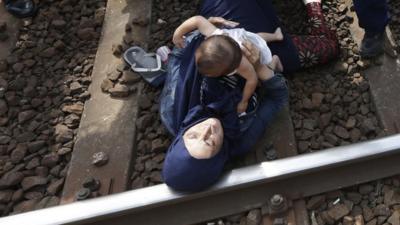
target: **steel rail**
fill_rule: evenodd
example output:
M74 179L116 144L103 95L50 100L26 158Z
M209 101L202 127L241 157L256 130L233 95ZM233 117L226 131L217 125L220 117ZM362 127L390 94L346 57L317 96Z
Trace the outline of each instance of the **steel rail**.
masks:
M65 224L90 224L101 225L110 224L123 225L127 224L154 225L172 224L174 225L195 223L244 211L261 206L272 194L280 193L291 199L301 198L344 187L393 175L400 173L400 134L379 139L351 145L338 147L318 152L272 161L234 170L224 175L220 181L208 190L192 194L187 194L174 192L165 185L159 185L98 198L6 217L0 220L1 225L19 225L23 224L36 225Z

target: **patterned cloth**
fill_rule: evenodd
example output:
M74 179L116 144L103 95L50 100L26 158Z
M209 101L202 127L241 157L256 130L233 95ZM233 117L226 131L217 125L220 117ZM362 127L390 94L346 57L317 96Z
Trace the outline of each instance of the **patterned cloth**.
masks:
M292 40L298 51L301 67L306 68L319 64L323 64L334 58L338 55L339 48L337 38L334 31L330 30L325 23L324 18L322 11L321 4L317 2L313 2L306 5L307 9L307 13L309 18L309 31L310 35L292 35Z

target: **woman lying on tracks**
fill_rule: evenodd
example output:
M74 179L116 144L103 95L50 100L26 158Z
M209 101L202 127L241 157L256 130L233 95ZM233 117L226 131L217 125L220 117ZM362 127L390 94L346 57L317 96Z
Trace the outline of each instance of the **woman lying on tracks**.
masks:
M160 113L163 123L175 138L169 149L164 163L163 176L165 183L176 190L185 191L199 191L211 185L218 179L222 172L225 164L231 157L248 152L261 136L273 117L287 102L287 89L284 78L280 75L275 75L263 65L259 63L259 51L247 42L245 46L244 53L252 63L261 82L258 95L248 107L246 116L239 118L236 112L236 107L241 98L243 80L239 79L226 81L220 78L203 77L197 72L194 53L204 38L197 31L186 37L184 49L175 48L169 58L167 80L162 93ZM285 33L283 41L270 44L271 51L280 57L285 72L292 72L300 68L326 62L337 55L337 42L332 33L324 25L320 2L307 3L308 13L312 22L312 33L308 36L289 36ZM204 0L202 5L200 14L205 17L215 16L239 22L240 26L251 32L272 32L280 25L271 4L270 0Z

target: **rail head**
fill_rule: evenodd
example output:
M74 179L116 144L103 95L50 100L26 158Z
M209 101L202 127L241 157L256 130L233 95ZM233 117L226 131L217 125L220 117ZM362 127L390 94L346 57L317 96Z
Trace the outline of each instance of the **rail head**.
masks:
M292 196L304 197L319 191L319 189L305 190L301 182L312 177L321 176L321 171L331 172L330 176L337 176L340 181L340 169L349 173L348 168L356 164L361 172L369 167L383 167L376 160L388 163L387 168L373 177L388 176L398 173L400 166L394 164L400 157L400 134L379 139L351 145L338 147L318 152L296 156L232 170L223 176L220 181L206 191L191 194L175 192L163 184L83 201L1 218L0 225L18 225L28 223L32 225L69 224L108 224L104 221L115 221L115 224L128 224L134 221L149 221L145 224L184 224L192 217L195 222L205 219L211 219L220 216L228 215L239 210L262 204L262 195L266 200L267 195L276 192L284 183L286 192L294 191L292 185L299 185L297 194ZM185 210L189 213L181 218L175 218L174 222L162 217L158 218L151 217L153 209L157 211L157 215L162 211L173 211L175 206L177 210ZM214 212L208 217L204 215L198 216L190 212L203 207ZM332 184L333 177L329 177L329 182L319 184L325 187L320 190L325 190L334 186L339 187L345 184ZM364 174L352 174L355 181L365 181ZM244 205L235 205L234 201L240 197ZM213 202L214 199L227 201L224 210L224 202Z

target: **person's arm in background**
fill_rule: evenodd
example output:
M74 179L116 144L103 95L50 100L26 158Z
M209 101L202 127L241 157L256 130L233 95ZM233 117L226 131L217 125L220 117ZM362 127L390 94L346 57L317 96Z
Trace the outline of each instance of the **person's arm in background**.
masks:
M245 153L251 150L254 145L264 133L264 132L274 117L283 107L288 101L288 89L284 77L281 75L276 75L265 65L259 63L259 51L250 43L244 43L244 47L243 51L246 56L253 65L261 82L261 87L265 96L261 96L261 100L255 116L249 128L242 134L232 155L237 155Z

